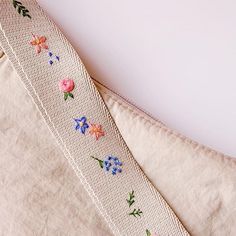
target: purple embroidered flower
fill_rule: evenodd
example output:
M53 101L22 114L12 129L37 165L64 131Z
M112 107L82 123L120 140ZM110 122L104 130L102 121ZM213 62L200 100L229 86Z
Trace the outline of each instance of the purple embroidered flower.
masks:
M52 65L54 61L59 61L60 60L59 56L55 55L50 51L49 53L48 51L48 55L50 58L48 62L51 66Z
M121 173L122 171L121 165L122 167L122 162L116 157L111 156L107 156L104 160L101 160L92 156L90 157L93 158L93 159L98 161L100 166L105 172L110 172L110 170L112 175L116 175L117 173Z
M79 130L82 134L85 134L87 128L88 130L89 126L87 122L87 118L86 117L82 117L78 119L74 119L74 120L76 123L75 130Z

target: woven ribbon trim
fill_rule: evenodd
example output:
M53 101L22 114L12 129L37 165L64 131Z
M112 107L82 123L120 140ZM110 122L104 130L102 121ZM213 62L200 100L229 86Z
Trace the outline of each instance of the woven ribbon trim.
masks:
M78 55L55 25L44 13L34 0L26 0L19 2L8 0L0 0L0 38L1 46L9 58L29 94L38 108L52 134L56 139L59 146L92 199L101 214L109 225L115 235L147 235L155 231L159 235L189 235L174 213L160 194L153 186L146 177L136 162L122 138L110 114L87 72ZM135 203L140 209L135 209L132 196L128 199L129 193L135 195ZM102 129L99 134L99 127L94 125L95 123L101 125ZM90 128L90 134L85 126L86 122ZM112 168L120 165L121 170ZM80 119L86 116L86 121ZM57 84L61 83L60 90Z

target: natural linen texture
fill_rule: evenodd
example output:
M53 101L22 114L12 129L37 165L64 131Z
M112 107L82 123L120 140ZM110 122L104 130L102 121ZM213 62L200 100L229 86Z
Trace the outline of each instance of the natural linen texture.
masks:
M97 213L94 205L67 161L51 134L32 100L28 94L6 56L4 55L0 60L0 98L1 102L0 111L0 218L0 236L7 236L81 236L111 236L112 234L103 219Z
M115 235L144 235L155 231L160 235L188 235L188 233L157 190L148 180L129 151L106 107L77 54L51 21L46 17L35 1L24 1L23 9L27 9L28 18L24 12L19 12L13 1L1 0L0 26L1 30L0 37L1 44L27 90L46 122L50 130L55 137L61 149L92 199ZM73 126L78 117L82 120L78 124L83 128L87 119L102 125L106 134L99 142L77 132ZM108 156L122 161L122 172L117 175L107 175L94 161L91 156L102 159ZM66 77L73 78L78 87L77 92L73 91L73 99L67 100L61 98L61 94L58 88L58 82ZM142 209L142 217L133 217L128 214L126 197L128 193L134 190L139 200L139 205ZM61 59L56 63L47 63L48 57L53 50ZM50 49L47 55L42 53ZM102 166L106 165L104 160ZM86 119L81 119L86 116Z
M43 235L90 235L107 236L111 234L100 217L96 214L94 206L82 186L77 180L75 174L71 172L70 167L63 157L63 153L58 149L46 126L32 101L25 90L6 56L0 58L0 100L2 101L0 109L0 181L1 185L0 202L0 234L5 236L14 235L20 236ZM154 120L102 86L96 84L124 139L138 162L148 177L164 196L192 235L217 236L234 236L236 232L236 188L235 184L236 172L236 161L187 139L172 131L159 122ZM8 91L14 91L10 97Z

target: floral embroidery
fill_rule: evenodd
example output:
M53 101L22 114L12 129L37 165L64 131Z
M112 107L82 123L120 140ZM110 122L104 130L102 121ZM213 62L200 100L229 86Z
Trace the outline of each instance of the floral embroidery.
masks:
M59 56L55 55L51 52L48 52L48 55L50 58L48 62L51 66L52 65L54 61L59 61L60 60Z
M74 88L75 87L74 82L72 79L64 79L60 81L59 84L59 88L63 93L64 91L64 100L67 100L68 97L74 98L73 94L71 92Z
M109 156L104 160L104 167L105 171L109 172L110 170L112 171L112 175L116 175L116 173L121 173L122 171L121 167L122 165L122 161L121 163L117 157Z
M14 2L12 2L15 9L17 9L17 12L23 16L23 17L27 17L31 19L31 16L29 14L29 10L24 6L23 6L21 2L14 0L12 1Z
M95 135L96 140L97 140L101 137L105 135L104 131L102 130L102 126L100 125L95 124L91 124L89 132L91 135Z
M85 134L87 129L89 129L89 133L90 135L94 135L97 141L100 137L101 137L105 135L105 133L102 128L103 127L99 124L93 124L89 122L88 122L86 117L82 117L78 119L74 119L74 120L76 123L75 130L79 130L82 134ZM114 172L120 171L122 171L118 169L116 170L115 168ZM70 94L70 92L68 96L72 96ZM115 163L118 163L116 159ZM65 101L66 99L68 97L65 97Z
M46 43L47 38L44 36L40 36L32 34L32 40L30 42L31 45L34 46L35 46L35 50L38 55L42 50L43 49L44 49L48 50L49 48L47 44ZM48 64L52 65L54 62L55 61L59 61L60 59L61 58L57 55L54 55L50 50L48 53L49 59Z
M102 130L102 126L97 124L92 124L88 125L87 118L83 116L83 117L74 120L76 123L75 130L79 130L83 135L89 127L89 134L95 136L96 140L105 135L104 131ZM99 165L104 171L109 172L111 171L112 175L115 175L122 172L122 162L116 157L112 156L108 156L103 160L91 156L94 160L98 161ZM62 92L64 92L64 100L67 100L68 97L75 98L71 92L75 86L73 80L69 79L64 79L59 82L59 87ZM35 46L35 50L38 55L43 49L48 50L49 47L46 43L47 38L44 36L38 36L33 34L30 43L33 46ZM24 6L19 1L13 0L13 5L15 9L17 9L18 13L25 17L32 18L29 14L29 10ZM50 58L48 62L51 65L56 61L60 60L59 56L55 55L49 50L48 55ZM129 199L126 199L130 208L135 202L135 197L133 189L129 195ZM129 214L135 217L140 216L144 213L139 209L134 208ZM152 234L147 228L146 231L146 236L158 236L156 233Z
M45 42L47 41L45 40L47 40L45 36L40 36L40 37L36 35L33 35L32 38L31 42L29 43L33 46L35 46L35 50L38 55L40 53L42 48L44 49L48 49L48 47Z
M123 165L121 161L116 157L112 156L108 156L103 160L101 160L92 156L90 157L97 161L98 161L99 165L105 172L110 172L111 170L112 175L116 175L117 173L121 173L122 171L122 170L121 166Z
M155 233L151 234L151 233L147 228L146 231L146 236L159 236Z
M126 200L130 208L135 202L135 197L133 189L131 193L129 193L129 198L127 199ZM130 216L134 216L136 218L137 216L141 217L141 213L142 214L144 213L138 208L139 209L134 208L132 212L129 213Z
M79 130L82 134L85 134L87 128L88 130L89 126L87 122L87 118L86 117L82 117L78 119L74 119L74 120L76 123L76 125L75 130Z

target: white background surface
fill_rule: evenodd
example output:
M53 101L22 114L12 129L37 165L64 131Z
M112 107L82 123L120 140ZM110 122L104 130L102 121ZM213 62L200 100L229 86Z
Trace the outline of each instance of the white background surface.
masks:
M200 0L196 1L186 0L175 1L171 0L160 1L154 0L121 0L117 1L107 0L59 0L55 1L37 0L42 7L61 29L78 52L91 75L102 83L148 112L154 117L160 119L170 127L199 142L232 156L236 157L236 14L236 0Z

